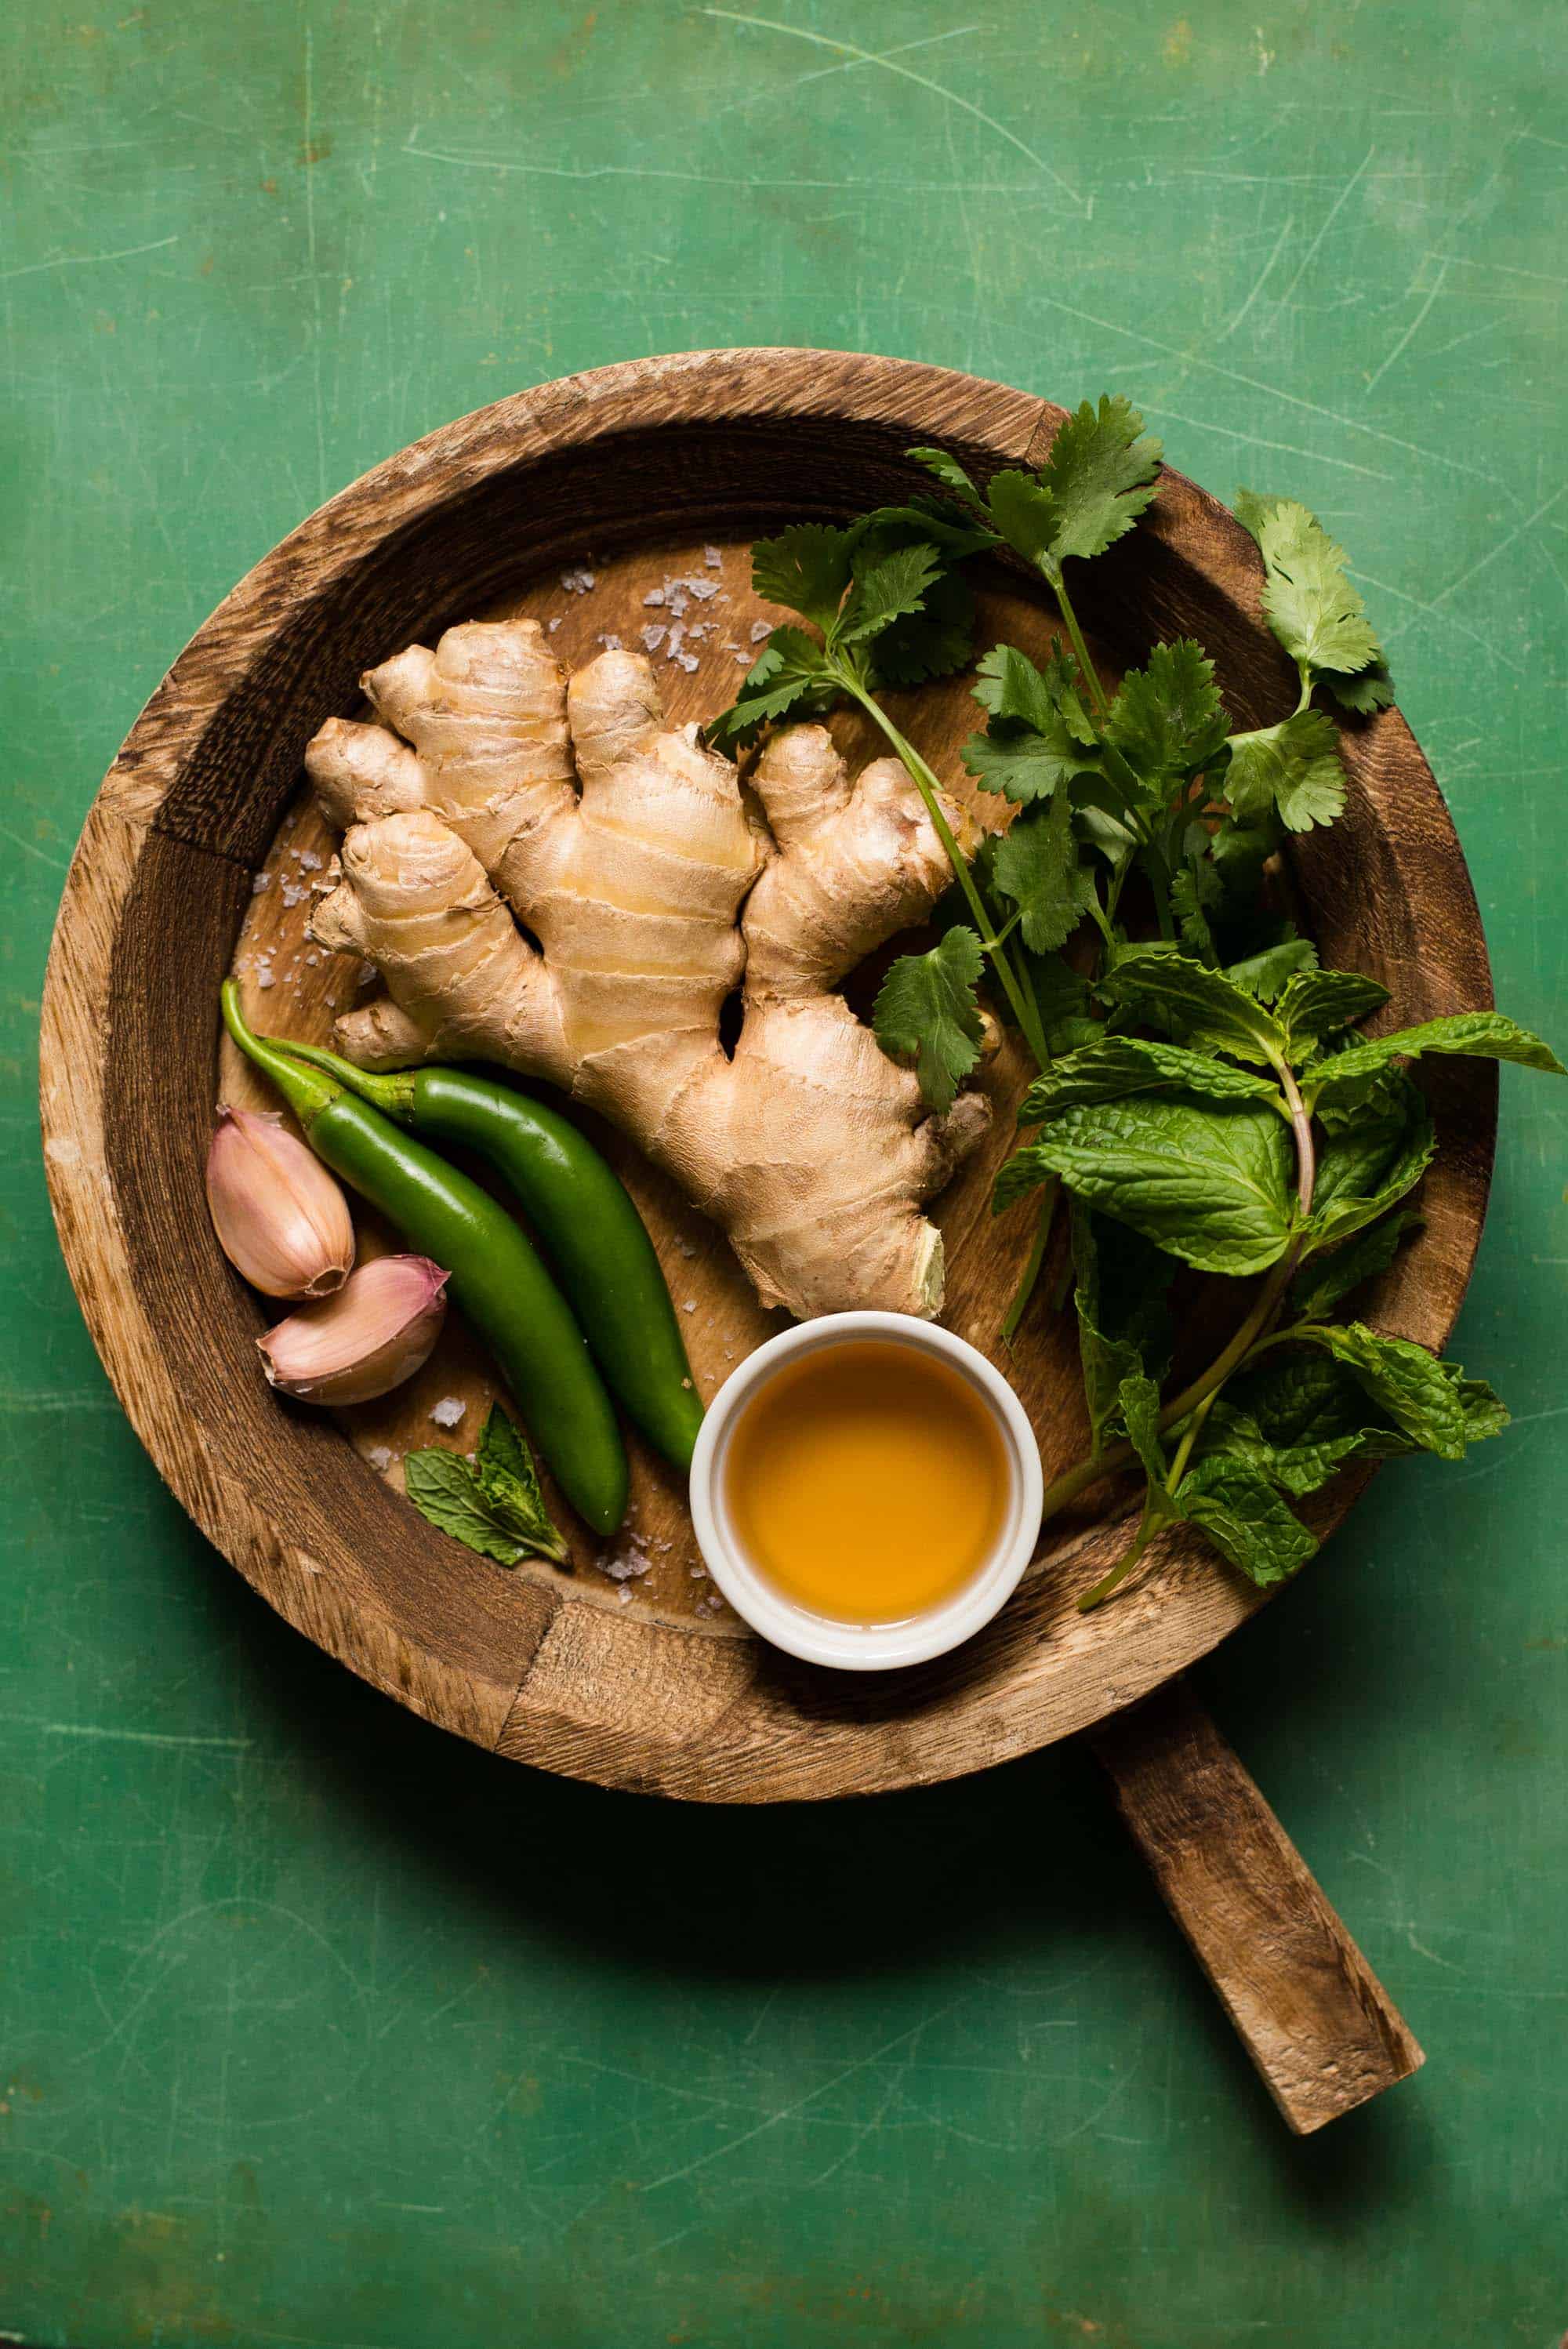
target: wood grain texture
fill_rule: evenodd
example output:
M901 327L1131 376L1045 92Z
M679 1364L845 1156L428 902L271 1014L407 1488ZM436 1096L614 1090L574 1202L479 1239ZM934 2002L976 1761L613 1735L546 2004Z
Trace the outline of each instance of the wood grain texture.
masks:
M100 1351L144 1443L197 1522L283 1614L380 1688L500 1752L607 1783L721 1802L814 1797L895 1787L972 1770L1082 1728L1133 1702L1211 1648L1262 1602L1191 1535L1172 1533L1135 1592L1086 1618L1072 1599L1115 1554L1120 1503L1114 1491L1059 1526L1016 1601L960 1655L868 1686L779 1659L694 1601L679 1497L638 1463L640 1529L673 1545L653 1590L624 1605L584 1557L573 1577L505 1575L434 1535L324 1421L282 1409L257 1377L252 1342L262 1318L210 1240L200 1179L217 1076L216 984L235 953L251 986L260 951L289 948L280 872L301 873L300 753L325 716L353 710L359 671L410 640L502 602L559 616L568 653L639 611L647 582L717 543L736 623L749 619L739 549L759 525L860 504L907 488L906 446L941 440L980 471L1041 450L1062 411L1000 386L904 362L798 350L695 354L610 368L503 401L418 442L314 514L228 596L154 696L106 781L74 864L48 974L43 1091L52 1190L66 1254ZM1344 734L1351 785L1346 819L1304 847L1295 875L1326 960L1349 959L1390 985L1389 1024L1491 1001L1481 933L1447 812L1403 720L1392 710ZM1109 669L1173 626L1196 627L1213 654L1237 718L1262 723L1291 702L1281 657L1257 616L1257 558L1234 521L1190 482L1169 473L1145 526L1095 571L1089 620ZM1383 1326L1436 1347L1447 1338L1475 1254L1490 1169L1495 1093L1491 1070L1455 1062L1433 1086L1443 1151L1426 1188L1427 1230L1373 1300ZM691 1319L704 1392L766 1327L720 1244L622 1151ZM944 1199L951 1324L990 1347L1022 1239L989 1216L979 1166ZM1082 1429L1070 1363L1042 1318L1011 1364L1051 1464L1074 1453ZM275 1024L318 1034L344 974L305 963L290 977L285 1020L256 983L250 1003ZM693 675L664 667L676 718L710 715L741 671L720 640ZM971 713L960 685L920 698L921 735L946 773ZM1028 642L1050 626L1020 577L994 576L991 611ZM1356 1473L1315 1499L1311 1521L1327 1532L1361 1488ZM590 598L567 598L559 574L591 553L604 578ZM356 1431L364 1451L414 1433L397 1413ZM480 1365L453 1355L441 1367L477 1400ZM1021 1072L1003 1063L991 1077L1003 1104Z
M1180 1678L1131 1711L1099 1724L1089 1740L1112 1781L1118 1808L1152 1870L1162 1894L1288 2125L1298 2136L1312 2133L1417 2071L1424 2054L1259 1790L1184 1682Z

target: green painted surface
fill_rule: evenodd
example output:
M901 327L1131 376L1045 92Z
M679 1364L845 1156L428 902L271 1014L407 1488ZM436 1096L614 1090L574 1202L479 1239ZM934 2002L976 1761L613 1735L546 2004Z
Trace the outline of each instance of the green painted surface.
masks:
M1112 1822L1086 1761L1058 1753L934 1794L828 1810L721 1816L600 1795L493 1764L399 1715L285 1632L191 1531L142 1457L98 1369L52 1241L34 1137L34 1040L46 943L65 863L102 769L167 662L225 588L325 492L419 432L513 387L622 356L715 343L808 341L928 357L1065 398L1114 386L1147 406L1177 463L1224 493L1239 480L1304 495L1349 542L1470 857L1506 1008L1564 1036L1562 843L1568 499L1561 477L1565 171L1560 18L1532 0L1393 5L1141 7L772 1L769 22L659 0L575 7L76 3L23 9L5 76L6 596L4 981L5 1569L0 1589L0 2327L44 2344L593 2349L634 2345L1173 2349L1257 2340L1278 2349L1550 2349L1568 2322L1564 1783L1568 1643L1561 1562L1565 1095L1505 1071L1499 1184L1460 1350L1512 1402L1519 1423L1468 1468L1392 1467L1319 1567L1202 1674L1203 1688L1431 2053L1421 2078L1315 2142L1287 2140Z

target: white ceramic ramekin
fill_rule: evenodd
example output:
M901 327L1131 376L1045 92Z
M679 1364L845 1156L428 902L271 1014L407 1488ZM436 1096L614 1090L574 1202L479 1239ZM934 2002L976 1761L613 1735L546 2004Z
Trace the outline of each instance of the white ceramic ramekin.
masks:
M954 1649L990 1621L1011 1596L1033 1554L1040 1526L1043 1479L1037 1444L1012 1387L973 1346L931 1322L891 1312L858 1311L823 1317L795 1326L769 1340L737 1368L709 1403L697 1440L691 1470L690 1502L696 1537L706 1566L721 1594L751 1628L779 1648L809 1661L853 1671L888 1670L925 1661ZM779 1592L749 1561L730 1521L724 1496L726 1457L738 1414L757 1391L788 1361L810 1350L871 1337L903 1344L936 1355L970 1381L988 1405L1007 1450L1011 1490L1004 1528L992 1557L961 1589L940 1604L899 1622L861 1626L821 1617Z

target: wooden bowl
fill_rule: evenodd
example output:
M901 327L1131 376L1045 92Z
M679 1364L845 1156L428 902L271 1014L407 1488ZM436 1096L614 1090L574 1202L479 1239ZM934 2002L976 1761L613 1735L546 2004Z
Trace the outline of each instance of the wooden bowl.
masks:
M1261 1599L1189 1536L1172 1534L1135 1590L1085 1619L1072 1599L1116 1555L1125 1495L1056 1526L1030 1580L987 1633L940 1664L865 1683L793 1663L753 1641L696 1580L681 1494L645 1454L634 1461L636 1522L655 1570L618 1586L583 1548L573 1574L495 1568L432 1531L362 1455L432 1439L430 1401L451 1392L467 1413L454 1442L472 1444L485 1369L458 1336L411 1395L334 1421L281 1406L261 1380L253 1343L263 1318L211 1237L201 1177L219 1081L218 983L237 958L254 1014L279 1031L322 1037L348 978L304 943L310 857L325 850L300 793L303 746L326 716L353 711L363 668L479 611L525 608L556 623L562 653L581 660L611 631L635 644L663 579L702 572L721 584L696 673L661 658L672 718L708 717L733 697L757 618L744 551L758 531L904 493L910 444L939 441L974 470L1039 460L1064 411L1024 392L900 360L795 350L738 350L633 362L514 396L418 441L319 510L241 582L189 646L133 729L90 811L65 891L45 992L42 1099L50 1191L71 1278L116 1390L164 1477L205 1533L283 1616L366 1678L430 1719L500 1753L604 1783L716 1801L815 1797L928 1782L1013 1756L1119 1711L1214 1646ZM1350 806L1340 824L1295 844L1294 879L1325 960L1369 971L1391 989L1390 1025L1491 1003L1485 945L1459 846L1431 773L1394 710L1345 730ZM1223 508L1171 472L1140 529L1080 576L1083 616L1109 671L1188 631L1212 653L1234 716L1263 724L1293 706L1295 681L1259 617L1256 551ZM1037 1308L1012 1360L997 1350L997 1321L1027 1240L1016 1218L990 1219L986 1190L1023 1071L1005 1058L989 1078L1000 1106L993 1151L941 1203L952 1268L947 1320L1008 1368L1039 1431L1048 1475L1082 1445L1074 1350L1060 1323ZM1382 1327L1439 1348L1455 1320L1480 1236L1496 1122L1491 1069L1455 1061L1429 1080L1442 1146L1424 1190L1425 1231L1372 1300ZM721 1241L624 1147L615 1145L690 1316L694 1360L705 1392L769 1329ZM946 776L975 714L961 679L908 702L920 740ZM1037 647L1053 624L1026 579L996 571L983 586L986 626ZM1312 1524L1331 1530L1365 1481L1357 1471L1316 1497ZM586 562L593 589L562 582Z

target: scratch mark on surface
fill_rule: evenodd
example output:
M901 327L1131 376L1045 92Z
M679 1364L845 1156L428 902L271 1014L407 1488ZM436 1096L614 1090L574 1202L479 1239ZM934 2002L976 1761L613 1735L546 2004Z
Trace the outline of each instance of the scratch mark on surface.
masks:
M1362 163L1343 187L1307 250L1293 279L1275 306L1276 318L1288 304L1324 243L1341 210L1365 174L1375 157L1376 145L1369 147Z
M0 825L0 837L52 869L64 874L68 870L67 861L55 856L5 827Z
M44 1735L87 1740L129 1744L160 1749L244 1753L252 1750L253 1741L247 1738L156 1733L88 1723L44 1722L33 1723Z
M1387 372L1403 354L1424 322L1442 289L1449 265L1446 260L1440 266L1438 276L1417 314L1405 332L1367 382L1365 396L1369 396Z
M1274 440L1204 419L1193 419L1147 401L1140 402L1142 412L1201 430L1209 430L1253 448L1295 455L1312 462L1325 464L1386 482L1394 477L1377 469L1366 467L1350 460Z
M1433 609L1439 607L1486 569L1554 508L1568 492L1568 483L1564 483L1466 571L1439 593L1433 600Z
M924 89L968 114L1026 157L1033 165L1052 180L1082 212L1088 211L1085 200L1058 171L1008 128L971 101L935 81L893 61L892 53L881 57L860 49L853 44L830 38L803 27L710 6L702 12L707 16L795 37L837 52L851 60L882 66L883 69Z
M177 233L151 243L109 252L79 255L63 255L0 272L0 283L6 283L44 272L106 264L164 249L180 242L180 236Z
M315 218L313 117L314 50L312 30L307 24L304 36L303 142L307 257L312 287L312 343L315 439L317 460L317 503L325 502L326 496L322 367L322 324L320 283L317 269L317 242Z
M1289 214L1264 264L1247 297L1217 339L1222 342L1229 338L1249 314L1295 226L1295 214Z

